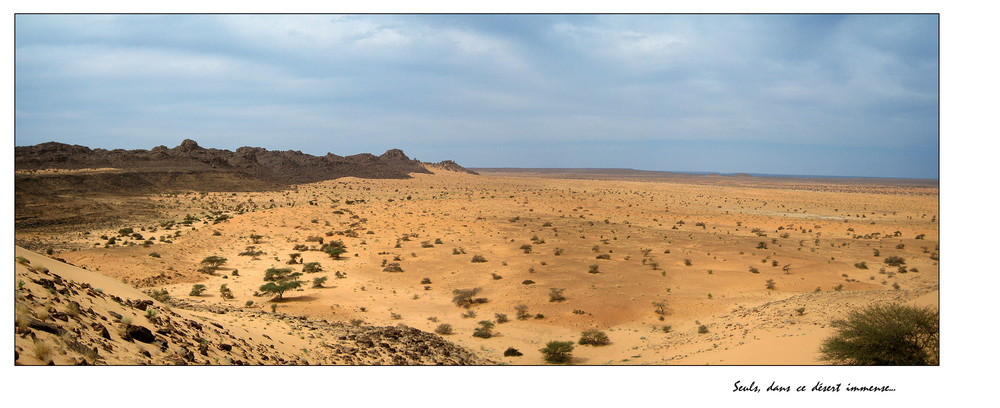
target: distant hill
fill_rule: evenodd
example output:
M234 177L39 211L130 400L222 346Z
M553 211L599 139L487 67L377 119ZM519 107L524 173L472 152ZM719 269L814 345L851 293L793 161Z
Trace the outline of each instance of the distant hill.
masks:
M221 190L246 190L314 182L345 177L380 179L406 179L413 173L433 173L428 167L475 174L450 160L430 165L409 158L400 149L391 149L379 156L365 153L345 157L329 153L323 156L315 156L297 151L272 151L257 147L241 147L233 151L201 147L197 142L187 139L173 149L158 145L150 150L94 149L83 146L51 142L30 146L15 146L15 165L17 190L22 191L34 182L40 182L58 190L81 185L93 191L126 192L121 190L144 192L166 189ZM93 169L108 169L103 171L57 173L57 177L42 171L49 169L70 170Z

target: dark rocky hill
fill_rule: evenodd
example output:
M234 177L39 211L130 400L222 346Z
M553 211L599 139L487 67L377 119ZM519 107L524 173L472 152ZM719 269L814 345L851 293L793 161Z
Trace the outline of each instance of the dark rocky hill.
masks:
M238 178L249 178L268 183L285 184L306 183L351 176L362 178L395 179L408 178L410 173L431 173L421 162L409 158L401 150L392 149L379 156L366 153L343 157L330 153L323 156L315 156L296 151L271 151L256 147L241 147L233 151L202 147L192 140L184 140L179 146L172 148L157 146L150 150L93 149L83 146L51 142L30 146L15 146L15 170L20 171L51 169L85 169L112 168L132 172L183 172L187 173L216 172L230 172L238 174Z

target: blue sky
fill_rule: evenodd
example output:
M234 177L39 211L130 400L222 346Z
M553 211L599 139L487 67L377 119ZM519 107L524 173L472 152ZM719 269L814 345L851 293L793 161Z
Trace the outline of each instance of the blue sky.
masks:
M175 146L188 137L204 146L229 149L245 146L345 155L399 148L424 162L451 159L469 167L595 167L651 170L938 178L938 16L929 15L22 15L15 17L16 145L27 145L50 141L106 148L148 149L158 145Z

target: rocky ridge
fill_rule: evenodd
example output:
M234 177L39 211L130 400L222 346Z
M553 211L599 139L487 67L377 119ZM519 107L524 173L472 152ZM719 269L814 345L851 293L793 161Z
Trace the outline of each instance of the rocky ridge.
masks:
M203 308L169 301L161 302L131 288L114 290L97 287L105 277L94 276L95 282L71 280L54 271L70 269L76 278L88 278L89 272L17 247L15 263L15 365L476 365L495 364L436 335L405 326L377 327L307 319L302 317L262 311L258 308L219 307ZM249 329L242 322L257 322L256 326L267 326L266 332Z

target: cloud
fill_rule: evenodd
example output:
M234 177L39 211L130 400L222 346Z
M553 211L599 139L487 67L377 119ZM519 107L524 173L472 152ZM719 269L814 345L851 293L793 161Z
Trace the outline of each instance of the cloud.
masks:
M937 149L937 16L916 15L150 15L17 15L15 31L17 144L34 144L52 139L101 147L130 143L145 148L165 143L162 138L192 137L207 146L282 145L319 154L348 148L379 152L392 147L411 149L426 145L537 145L553 151L579 143L632 146L644 143L673 143L677 146L707 146L699 143L757 143L796 153L833 148L878 149ZM655 168L657 161L624 153L641 161L630 167ZM609 158L588 157L586 163L599 163ZM109 135L130 135L126 143ZM807 159L789 165L808 166Z

